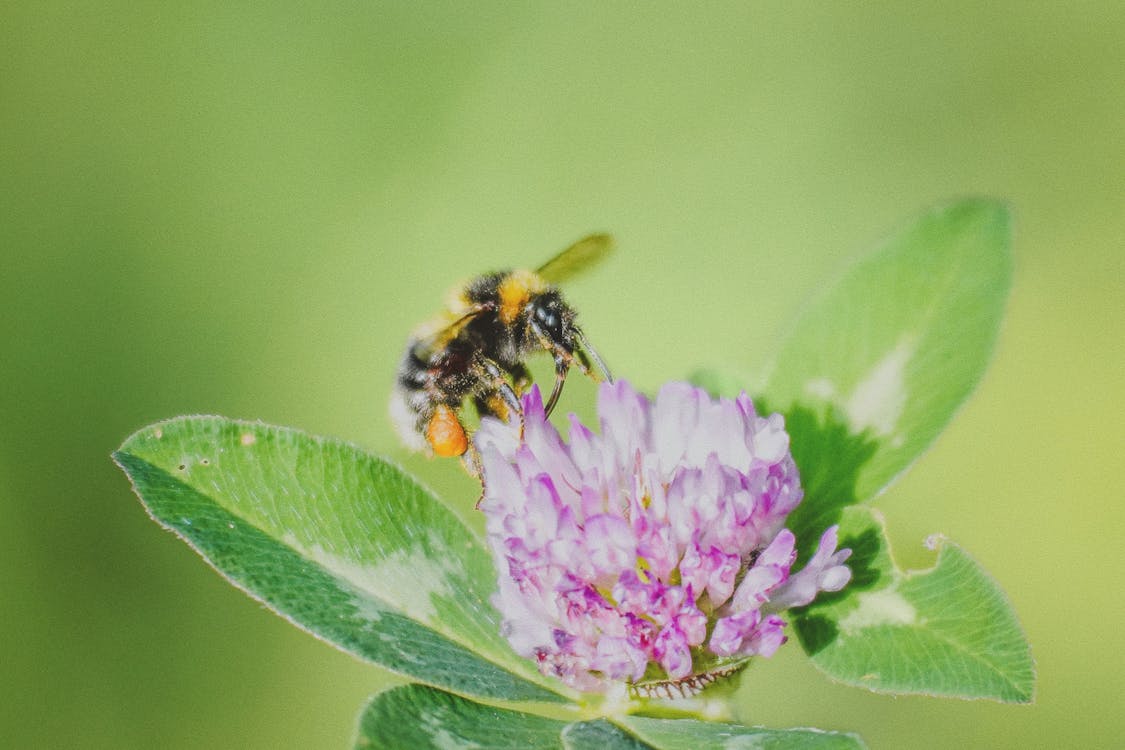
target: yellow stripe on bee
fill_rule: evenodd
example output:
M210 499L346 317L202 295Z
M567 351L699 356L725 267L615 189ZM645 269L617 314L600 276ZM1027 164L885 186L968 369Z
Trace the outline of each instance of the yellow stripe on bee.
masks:
M498 315L500 322L506 325L512 324L518 316L533 294L538 294L544 291L546 285L541 277L532 271L524 270L518 270L510 273L499 284L497 290L499 301L499 308Z

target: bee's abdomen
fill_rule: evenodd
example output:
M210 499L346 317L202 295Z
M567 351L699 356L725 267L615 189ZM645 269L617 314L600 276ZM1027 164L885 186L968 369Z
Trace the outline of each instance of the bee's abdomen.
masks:
M428 373L429 362L417 355L415 342L410 343L398 371L398 386L409 391L415 391L423 389L431 378Z

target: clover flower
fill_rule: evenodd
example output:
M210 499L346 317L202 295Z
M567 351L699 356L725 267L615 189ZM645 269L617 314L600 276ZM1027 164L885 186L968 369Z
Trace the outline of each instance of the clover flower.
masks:
M780 611L811 602L820 591L838 591L850 580L851 570L842 564L851 550L837 550L837 527L827 528L804 570L791 572L796 555L794 535L783 526L803 495L782 415L758 416L748 395L714 401L703 391L683 382L664 385L653 402L623 381L601 384L598 400L601 434L596 434L570 415L569 445L546 419L537 387L523 397L523 435L498 420L485 419L474 439L480 458L485 490L479 507L486 515L488 540L499 569L499 587L492 600L502 616L502 631L517 653L535 660L542 671L581 691L602 691L617 681L635 689L692 692L755 655L769 657L786 641Z

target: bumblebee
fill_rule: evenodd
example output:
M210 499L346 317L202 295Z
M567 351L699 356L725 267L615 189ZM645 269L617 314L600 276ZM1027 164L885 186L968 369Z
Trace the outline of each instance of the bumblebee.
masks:
M479 415L511 421L522 414L518 396L532 383L525 361L529 355L542 350L554 358L555 382L544 408L549 415L558 401L571 365L591 377L613 381L608 369L576 323L576 314L555 285L604 258L613 247L609 235L596 234L583 238L535 270L513 270L480 275L455 292L444 315L416 331L407 344L391 401L391 413L406 445L441 456L465 456L470 441L458 413L466 400L471 399Z

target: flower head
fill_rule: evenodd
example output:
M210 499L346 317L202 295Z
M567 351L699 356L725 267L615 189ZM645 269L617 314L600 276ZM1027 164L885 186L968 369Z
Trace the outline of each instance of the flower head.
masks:
M827 529L805 569L791 573L796 554L794 535L784 527L787 515L800 503L803 495L781 415L758 416L748 396L714 401L703 391L683 382L665 385L652 402L622 380L599 387L600 435L591 431L572 415L568 444L546 419L538 388L523 396L523 436L498 420L484 420L474 439L481 461L488 540L498 565L500 585L493 601L503 616L502 631L517 652L536 661L544 674L554 675L580 691L604 690L610 682L704 685L708 676L752 655L771 656L786 639L781 610L810 603L819 591L839 591L852 573L843 563L851 550L837 550L837 527Z

